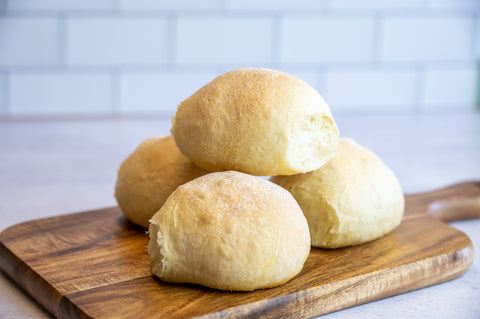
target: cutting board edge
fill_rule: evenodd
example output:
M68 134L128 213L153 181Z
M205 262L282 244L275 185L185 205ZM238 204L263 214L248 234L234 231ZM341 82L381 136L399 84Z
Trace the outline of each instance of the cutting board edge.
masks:
M41 306L57 318L93 318L89 316L65 295L56 289L43 277L31 268L27 261L20 258L9 248L7 243L12 232L15 232L18 228L27 227L31 224L40 222L45 220L63 220L69 216L87 215L94 211L98 213L109 213L119 209L118 206L109 206L94 210L82 211L30 220L24 221L7 227L0 232L0 270L6 274L22 289L26 292ZM36 291L47 291L43 294Z
M459 277L466 273L473 263L474 253L473 246L468 236L464 234L470 243L461 249L410 263L403 266L409 268L408 274L413 274L417 271L423 271L431 275L422 277L422 281L412 279L405 284L402 276L392 277L391 273L395 274L392 268L386 268L377 272L373 272L331 283L327 285L313 288L275 298L230 308L224 310L195 317L200 319L235 318L253 317L258 318L285 318L285 312L291 318L310 318L327 314L355 306L379 300L446 282ZM371 289L376 288L384 293L372 293L363 299L351 298L346 302L338 303L338 298L351 297L363 286L365 290L375 291ZM300 298L305 303L316 305L316 308L299 307L291 306L295 309L302 309L302 312L290 312L286 309L294 299L297 303ZM437 264L448 265L452 266L449 272L441 272L436 266ZM402 283L387 290L381 285L389 281L393 283L398 282ZM372 287L367 283L369 279L378 280L379 275L383 280ZM428 264L427 269L418 264ZM329 296L325 296L327 287ZM322 304L318 304L319 300L323 300ZM441 261L446 258L449 262ZM460 256L460 262L456 263ZM309 301L304 299L309 297Z
M27 263L16 256L12 251L8 249L0 239L0 270L4 272L10 278L22 289L26 292L41 306L56 318L91 318L65 295L60 292L52 285L40 275L31 268Z
M57 318L61 318L58 305L63 297L61 293L46 281L43 277L38 274L26 263L17 256L0 241L0 269L24 290L43 307ZM44 291L45 293L41 294L37 293L37 291Z
M314 314L314 316L322 315L359 305L383 299L436 285L458 278L467 272L473 263L474 253L472 244L469 238L465 235L469 239L469 244L462 248L455 251L410 263L403 266L410 269L405 275L414 275L418 270L430 275L420 276L411 276L409 280L403 280L405 276L391 276L397 273L393 268L389 268L373 273L369 273L363 276L365 280L372 279L380 281L377 289L383 293L374 293L361 299L352 299L350 304L344 304L340 307L334 307L320 313ZM384 282L399 283L403 283L393 286L388 289L380 288ZM449 271L439 271L438 264L450 267ZM358 292L358 285L353 284L351 288ZM366 291L373 291L368 284L364 287ZM460 262L455 262L459 258L453 256L461 255ZM340 282L335 282L335 284L341 287ZM414 278L421 278L420 282ZM378 280L379 277L383 279Z

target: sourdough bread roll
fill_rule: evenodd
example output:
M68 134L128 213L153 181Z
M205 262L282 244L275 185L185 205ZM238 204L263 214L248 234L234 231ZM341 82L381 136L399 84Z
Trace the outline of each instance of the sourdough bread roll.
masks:
M338 152L329 162L319 169L308 173L291 176L275 176L270 179L291 192L301 207L307 219L311 236L312 246L324 248L335 248L361 244L378 238L388 233L400 224L404 210L404 197L400 184L392 171L371 151L357 144L352 139L340 138Z
M179 149L198 166L211 171L234 170L260 176L287 175L310 171L319 168L332 157L336 150L338 141L338 131L330 110L328 106L318 92L306 83L295 77L282 72L268 69L246 67L223 74L201 88L178 106L176 114L172 121L171 132Z
M158 212L150 220L149 234L150 238L148 249L153 274L166 282L198 284L217 289L244 291L277 286L287 281L300 272L310 251L310 241L307 222L294 198L284 189L264 179L238 172L229 171L208 174L178 187Z
M145 228L148 228L149 220L161 207L169 196L178 186L209 172L195 166L189 159L180 153L174 142L172 136L166 137L156 137L145 140L124 160L120 166L115 187L115 198L124 215L132 222Z

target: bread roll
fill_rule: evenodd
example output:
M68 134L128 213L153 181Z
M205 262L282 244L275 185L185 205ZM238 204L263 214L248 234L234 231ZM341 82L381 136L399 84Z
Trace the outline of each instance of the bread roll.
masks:
M335 248L361 244L383 236L400 224L404 210L404 197L401 187L394 174L373 152L357 144L351 139L341 138L337 154L326 164L321 168L312 172L291 176L273 176L271 180L290 191L298 202L307 218L313 246L324 248Z
M295 77L279 71L246 67L223 74L201 88L178 106L176 114L172 121L171 132L179 149L198 166L213 171L234 170L260 176L287 175L310 171L318 168L331 158L336 151L338 140L338 131L330 110L328 106L318 92L306 83Z
M195 166L189 159L182 155L175 145L172 136L166 137L156 137L148 139L141 143L134 152L129 155L123 162L118 171L118 175L115 187L115 196L119 206L126 217L132 222L145 228L148 228L149 220L161 207L170 194L180 185L195 178L208 173L208 172Z
M300 272L310 250L310 241L307 222L294 198L284 189L264 179L238 172L229 171L213 173L200 177L179 187L168 199L164 205L151 219L149 231L150 240L148 248L151 264L152 273L167 282L198 284L217 289L245 291L276 286L287 281Z

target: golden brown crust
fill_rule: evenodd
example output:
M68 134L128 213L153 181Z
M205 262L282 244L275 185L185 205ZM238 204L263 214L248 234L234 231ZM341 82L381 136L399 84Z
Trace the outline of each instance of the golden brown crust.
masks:
M170 196L161 210L152 217L149 230L150 239L149 250L152 272L163 280L169 282L201 284L208 287L225 290L240 290L245 291L276 286L286 282L301 270L310 250L310 239L307 222L294 198L284 189L264 179L241 173L228 171L209 174L196 179L181 186Z
M335 153L338 140L338 131L328 106L316 90L304 82L293 76L279 71L257 68L242 68L221 75L200 89L179 105L175 116L172 120L172 134L179 149L197 165L210 171L236 170L255 175L266 176L277 174L287 175L310 171L321 166Z
M352 139L340 138L337 154L326 164L316 171L292 176L272 176L271 181L285 188L291 192L301 207L308 221L313 246L325 248L335 248L360 244L380 237L391 231L400 224L404 210L404 196L400 185L393 172L371 151L357 144Z
M122 163L118 171L118 175L115 187L115 197L122 211L127 218L134 223L148 229L149 220L161 207L170 194L179 186L195 178L208 173L208 172L195 166L190 160L180 153L174 142L172 136L166 137L156 137L145 140Z

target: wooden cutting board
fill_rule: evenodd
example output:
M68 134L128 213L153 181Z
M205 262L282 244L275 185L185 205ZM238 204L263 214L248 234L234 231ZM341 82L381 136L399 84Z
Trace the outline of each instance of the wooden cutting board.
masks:
M147 318L158 317L181 318L202 316L206 318L233 317L263 317L268 318L291 317L312 317L446 281L464 274L473 262L473 248L470 239L464 234L441 221L480 217L480 182L470 182L427 193L406 196L406 213L401 225L387 236L361 246L332 250L313 249L301 273L280 287L250 292L225 292L194 285L178 285L161 282L150 274L147 246L148 238L144 231L128 222L116 207L26 222L8 228L0 234L0 267L57 318Z

